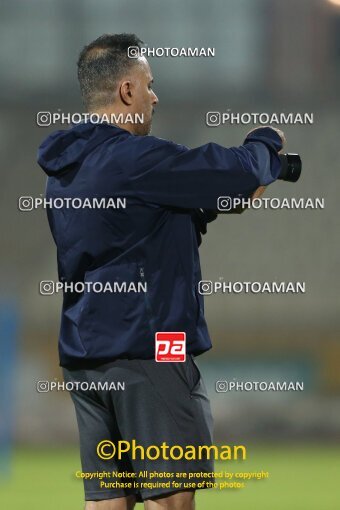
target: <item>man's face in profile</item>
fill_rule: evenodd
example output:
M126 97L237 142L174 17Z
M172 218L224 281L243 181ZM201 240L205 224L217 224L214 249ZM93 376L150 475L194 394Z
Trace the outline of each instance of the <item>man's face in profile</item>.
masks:
M150 67L145 57L139 57L138 60L131 70L132 93L133 101L132 105L134 114L143 114L144 122L142 123L136 123L134 127L134 134L139 135L148 135L151 131L152 117L155 105L158 103L158 98L152 89L153 79Z

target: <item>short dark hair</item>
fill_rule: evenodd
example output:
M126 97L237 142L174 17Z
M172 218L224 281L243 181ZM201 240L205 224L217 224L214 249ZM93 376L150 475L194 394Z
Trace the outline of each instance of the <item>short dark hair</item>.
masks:
M128 68L136 64L137 60L128 57L128 48L131 46L141 47L143 43L135 34L104 34L83 48L78 59L78 78L84 105L87 110L97 107L107 106L112 101L114 88L117 82Z

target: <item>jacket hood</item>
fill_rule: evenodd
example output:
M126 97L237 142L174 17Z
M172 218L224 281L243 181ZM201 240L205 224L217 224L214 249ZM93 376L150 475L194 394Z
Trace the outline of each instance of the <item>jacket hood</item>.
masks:
M77 164L81 164L87 155L97 146L107 139L112 138L120 134L124 133L124 130L109 124L100 124L84 123L74 126L67 130L56 131L47 137L40 146L38 150L38 163L48 176L53 176L70 168Z

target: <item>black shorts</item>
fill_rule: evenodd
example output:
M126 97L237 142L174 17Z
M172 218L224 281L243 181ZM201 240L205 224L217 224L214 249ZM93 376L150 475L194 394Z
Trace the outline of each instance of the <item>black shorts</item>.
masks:
M181 490L193 490L197 488L206 488L205 481L214 482L212 478L199 477L199 473L211 473L214 469L213 461L206 458L191 460L180 458L181 448L173 449L175 460L169 455L169 450L153 461L144 454L144 460L138 448L133 456L131 451L122 454L121 459L104 460L97 455L97 445L106 439L117 445L119 441L127 441L142 446L146 449L151 445L161 446L164 442L168 447L179 446L184 450L188 445L199 446L212 444L212 419L208 397L198 368L191 355L185 363L175 362L158 363L154 360L118 360L90 369L64 370L65 382L73 382L71 393L76 412L79 431L82 468L83 473L121 472L125 475L119 479L120 484L118 488L112 483L118 481L116 474L102 478L84 479L85 500L102 500L127 496L133 494L141 501ZM80 389L80 382L96 384L96 389ZM200 487L192 487L187 483L200 482ZM157 456L157 450L150 449L151 457ZM111 389L104 387L105 382L111 385ZM108 446L104 452L110 454L111 450ZM132 479L126 473L134 474ZM184 480L182 473L188 474Z

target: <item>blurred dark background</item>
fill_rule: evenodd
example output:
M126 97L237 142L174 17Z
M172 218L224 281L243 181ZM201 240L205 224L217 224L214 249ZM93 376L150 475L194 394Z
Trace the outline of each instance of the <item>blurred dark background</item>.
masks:
M198 359L212 400L216 426L216 439L224 441L262 438L338 440L340 436L339 249L340 245L338 204L339 176L340 2L323 0L195 0L163 2L154 0L103 0L96 2L89 0L2 0L0 23L1 96L0 141L2 151L1 222L2 231L1 270L1 384L7 396L1 402L1 423L10 422L12 435L19 444L54 444L77 441L74 411L67 392L36 393L36 381L62 379L56 352L62 296L40 296L39 280L57 280L56 250L49 231L45 211L19 212L17 203L20 195L37 196L44 193L45 176L36 163L37 147L50 132L67 126L37 127L35 118L38 111L82 112L76 74L76 62L81 48L103 33L134 32L151 47L215 47L215 58L149 58L155 80L154 89L160 100L154 119L153 134L193 147L212 141L228 146L239 145L253 125L226 125L214 128L205 126L205 116L207 111L314 113L314 124L281 126L287 137L287 151L301 153L304 165L302 177L297 184L279 182L272 184L265 197L325 197L325 210L251 210L242 215L223 216L211 225L201 247L202 276L207 280L244 281L306 281L306 294L227 294L206 296L206 315L215 349ZM304 381L304 392L215 392L215 380Z

